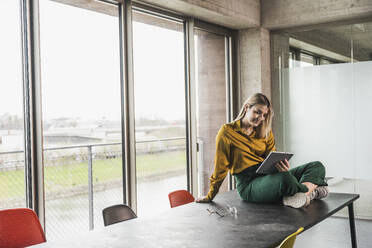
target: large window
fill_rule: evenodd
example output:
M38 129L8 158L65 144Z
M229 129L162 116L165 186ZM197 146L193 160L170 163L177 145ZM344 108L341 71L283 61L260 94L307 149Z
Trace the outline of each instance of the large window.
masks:
M103 226L102 209L115 204L125 203L136 208L139 217L151 215L170 209L168 193L181 189L196 190L196 165L207 169L199 171L199 185L207 185L212 166L214 138L220 126L226 122L229 102L228 80L230 67L226 46L227 36L214 32L222 28L137 3L108 1L81 1L65 2L49 0L32 1L28 4L18 1L3 0L0 4L0 26L3 35L0 44L0 208L29 207L35 209L50 241ZM188 43L195 33L195 44ZM201 30L200 24L208 26ZM195 152L198 143L199 153Z
M123 202L122 162L121 145L121 112L119 46L119 34L118 17L106 14L62 4L47 0L40 0L41 56L42 78L44 159L46 222L48 240L85 230L89 230L95 226L102 226L102 208ZM110 7L117 11L117 6Z
M137 204L139 216L153 215L157 212L169 209L168 193L180 189L187 189L186 142L185 107L184 44L183 23L156 17L138 12L134 12L133 34L135 113L136 145Z
M326 51L324 55L320 54L324 51L320 47L314 46L304 46L305 48L303 49L292 47L289 48L289 61L288 66L289 68L300 67L306 67L318 65L323 65L340 63L344 63L351 60L345 56L342 56ZM294 44L303 44L303 42L296 41L298 42ZM332 58L333 55L336 58ZM309 49L311 50L306 50L306 48ZM294 39L290 39L290 41L292 40Z
M26 207L25 194L25 174L24 151L24 131L23 106L22 73L21 35L20 16L19 17L20 10L19 1L9 0L2 0L0 3L0 28L1 32L0 47L0 204L0 208Z

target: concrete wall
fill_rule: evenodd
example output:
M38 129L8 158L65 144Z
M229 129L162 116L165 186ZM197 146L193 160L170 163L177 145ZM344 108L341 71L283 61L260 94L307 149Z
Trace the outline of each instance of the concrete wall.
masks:
M209 179L214 169L215 141L218 131L226 121L226 102L225 57L225 40L223 36L202 32L198 32L197 39L197 51L198 57L197 66L198 82L197 86L198 92L198 105L197 122L198 120L197 133L198 137L203 143L203 154L198 153L204 158L198 164L199 173L202 175L201 185L202 189L202 195L206 195L209 189ZM221 187L220 192L228 190L227 183L227 178Z
M333 22L348 21L363 18L368 18L372 16L372 0L335 0L331 1L319 0L261 0L261 25L270 30L311 25L315 25Z

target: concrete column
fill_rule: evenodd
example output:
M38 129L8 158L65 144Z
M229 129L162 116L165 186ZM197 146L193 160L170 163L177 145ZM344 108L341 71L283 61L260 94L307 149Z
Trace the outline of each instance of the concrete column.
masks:
M202 195L208 194L209 186L209 179L214 169L215 143L215 139L218 131L223 124L226 123L226 91L225 68L225 37L205 32L199 32L197 38L197 69L198 111L197 115L198 131L197 129L198 137L203 143L203 160L198 165L199 175L201 171L202 176L201 180L202 184ZM220 192L227 191L227 178L221 187Z
M270 34L268 30L261 28L256 28L252 29L239 30L239 41L240 63L240 74L241 104L251 95L257 92L262 92L270 98L271 94L270 55Z

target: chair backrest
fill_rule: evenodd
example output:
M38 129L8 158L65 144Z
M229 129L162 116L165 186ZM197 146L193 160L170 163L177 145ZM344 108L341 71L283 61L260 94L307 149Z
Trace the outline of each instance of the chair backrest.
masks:
M188 191L184 190L178 190L168 194L168 196L171 208L173 208L182 205L192 202L194 202L195 199L194 198Z
M302 227L300 227L296 232L290 235L282 241L282 242L279 247L280 248L293 248L297 235L303 231L305 229Z
M34 211L30 209L26 208L18 208L12 209L0 210L0 248L13 248L29 246L41 243L46 242L46 238L38 218Z
M137 217L133 210L128 206L124 204L117 204L119 205L114 205L106 208L102 210L104 225L106 226L120 222L127 220L132 219Z

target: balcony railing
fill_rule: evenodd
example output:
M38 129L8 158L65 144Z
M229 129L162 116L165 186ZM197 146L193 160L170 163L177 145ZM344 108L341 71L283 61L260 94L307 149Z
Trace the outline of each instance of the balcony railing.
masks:
M100 183L104 186L99 187L93 176L93 160L111 160L121 164L122 150L120 142L115 143L109 143L91 144L55 147L44 148L44 165L46 169L51 167L60 168L66 165L71 166L84 164L85 171L84 176L80 179L81 185L71 184L75 186L68 185L64 188L59 189L60 192L55 191L56 183L46 183L46 188L52 184L52 190L47 190L46 195L47 199L50 200L70 197L88 192L89 210L89 229L94 229L94 213L93 198L94 190L107 189L106 184L109 187L115 187L119 181L117 183L110 181ZM144 140L136 142L137 152L138 156L149 154L154 154L166 152L170 152L185 151L185 137L176 137L174 138L158 139ZM9 173L13 171L24 170L24 164L23 151L19 150L18 151L0 152L0 173ZM7 207L14 207L11 199L2 198L0 193L0 202L4 203L0 208ZM24 199L19 197L14 197L13 202L21 201ZM64 177L57 172L53 177ZM68 181L68 178L58 178L58 180ZM88 179L88 184L84 183L84 181ZM88 171L86 179L86 169ZM95 188L92 187L95 183ZM7 200L10 200L7 205ZM8 187L6 185L1 187Z
M148 140L144 140L136 141L137 150L136 148L137 154L146 153L153 153L174 150L182 149L183 145L172 144L170 145L164 145L163 142L187 140L185 137L173 137L175 138L154 139ZM24 167L24 162L22 154L24 153L23 149L14 151L0 152L0 156L7 156L7 159L0 159L0 171L13 170ZM117 145L121 145L121 142L117 142L115 143L106 143L90 144L78 145L64 146L44 148L43 151L57 151L71 149L88 148L87 153L78 154L80 155L81 162L85 161L89 161L90 158L89 155L92 155L92 158L97 158L103 154L89 154L89 148L110 146ZM44 155L44 166L53 166L53 160L57 160L62 158L67 161L64 163L73 162L79 159L75 154L71 156L65 154L54 157L47 157L47 162ZM121 150L112 155L113 157L117 156L121 156ZM149 145L149 144L159 143L157 145ZM8 156L10 155L21 155L19 156ZM60 166L60 161L58 161Z

